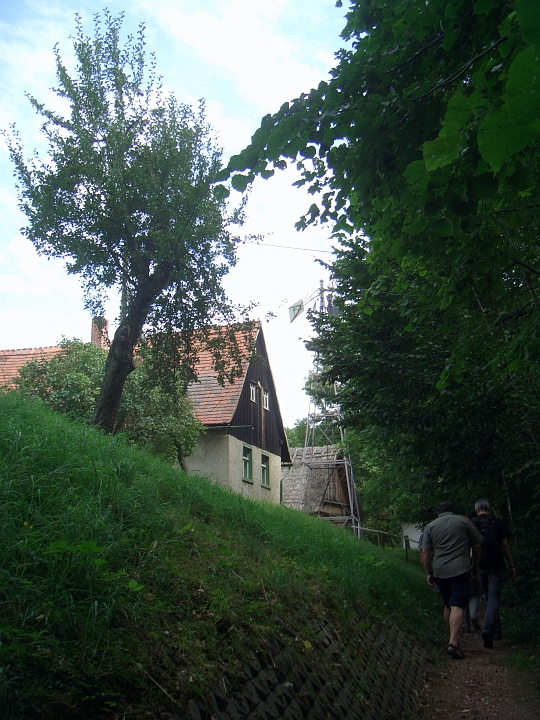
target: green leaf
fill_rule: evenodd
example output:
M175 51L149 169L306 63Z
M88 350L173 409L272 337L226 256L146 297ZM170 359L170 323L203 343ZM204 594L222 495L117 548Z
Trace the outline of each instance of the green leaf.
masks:
M449 164L459 157L460 137L457 132L451 135L443 137L440 136L433 141L424 142L423 149L424 162L428 171L432 171L445 166Z
M223 168L221 171L216 174L215 179L218 182L222 182L228 180L230 176L230 170L228 166L227 168Z
M429 174L426 169L425 164L423 160L417 160L410 163L405 170L404 175L410 185L413 185L415 190L419 194L424 194L425 191L429 183Z
M510 118L516 125L527 125L537 118L540 113L540 45L528 48L522 52L515 58L510 67L506 87L506 92L503 98L506 104ZM538 6L538 13L540 16L540 6Z
M318 204L313 203L310 207L308 211L309 215L310 214L312 222L316 217L320 216L320 211L317 205Z
M449 30L445 35L443 42L443 49L448 52L454 44L457 36L454 30Z
M444 131L441 131L440 135L451 135L462 128L468 121L472 115L473 103L473 98L466 97L460 92L456 92L449 101L443 125Z
M507 159L536 139L540 134L540 121L536 121L525 127L515 125L511 120L505 107L500 107L485 116L479 126L478 139L479 150L482 157L490 166L494 172L498 172Z
M67 549L69 544L67 540L61 540L57 541L50 542L47 548L47 552L59 554L57 553L63 553Z
M139 592L145 587L143 584L139 584L136 580L132 579L127 583L126 588L134 592Z
M480 175L474 176L467 182L467 189L472 199L479 199L483 197L494 197L498 189L498 181L492 173L483 173Z
M451 237L454 233L454 224L450 219L446 218L442 218L440 219L436 219L431 222L429 226L432 231L437 235L441 237Z
M230 196L230 190L223 185L219 184L214 186L213 190L214 196L216 200L220 201L224 200Z
M520 25L521 34L526 43L532 45L540 45L540 8L538 0L516 0L515 9Z
M493 8L494 0L478 0L475 5L474 12L475 15L488 14Z
M249 175L236 174L232 176L231 180L231 184L234 189L240 192L244 192L250 183L251 179Z

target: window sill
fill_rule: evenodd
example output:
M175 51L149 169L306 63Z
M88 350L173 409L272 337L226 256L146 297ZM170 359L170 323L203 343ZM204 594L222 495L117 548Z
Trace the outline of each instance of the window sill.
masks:
M242 481L249 484L253 484L253 480L251 479L242 478Z

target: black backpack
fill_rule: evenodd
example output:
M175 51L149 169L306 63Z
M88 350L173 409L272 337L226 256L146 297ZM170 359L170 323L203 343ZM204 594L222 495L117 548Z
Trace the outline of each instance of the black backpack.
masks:
M477 528L482 535L481 550L480 567L488 569L494 569L499 567L503 561L501 545L497 538L493 522L492 520L486 517L478 517L475 523Z

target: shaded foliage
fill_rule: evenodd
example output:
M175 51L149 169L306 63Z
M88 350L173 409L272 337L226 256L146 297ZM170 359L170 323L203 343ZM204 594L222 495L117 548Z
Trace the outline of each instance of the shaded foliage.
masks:
M374 511L383 517L385 496L388 510L412 520L431 519L437 502L451 496L465 512L479 494L489 496L498 512L514 527L524 569L520 591L523 597L537 598L540 588L539 568L540 545L534 519L540 510L539 444L540 248L538 244L540 175L540 16L535 0L488 2L481 0L400 0L351 0L343 36L350 46L339 53L330 79L265 117L248 147L231 159L222 179L229 177L233 188L243 190L257 174L266 178L293 161L314 201L297 226L330 222L338 249L332 271L337 290L338 318L321 316L314 322L320 336L315 343L328 379L341 382L339 397L345 416L360 443Z
M137 358L137 369L127 379L114 431L121 433L142 447L171 460L182 460L184 456L190 454L203 427L197 419L179 381L162 386L151 355L141 346ZM20 393L25 396L38 396L51 408L69 417L91 423L96 400L98 396L106 360L107 352L89 343L65 339L60 343L61 351L49 360L31 360L20 369L16 384Z

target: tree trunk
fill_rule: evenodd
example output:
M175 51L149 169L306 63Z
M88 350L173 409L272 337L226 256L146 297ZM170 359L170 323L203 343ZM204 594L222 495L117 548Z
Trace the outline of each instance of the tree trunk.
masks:
M187 468L185 462L185 458L181 444L177 441L174 442L177 452L177 460L181 469L185 472L187 472Z
M99 396L96 403L93 421L93 425L103 428L107 434L114 431L119 407L125 382L128 376L135 368L133 361L134 351L141 334L153 297L149 283L143 291L139 293L132 303L130 315L122 322L116 331L107 356L104 376Z

